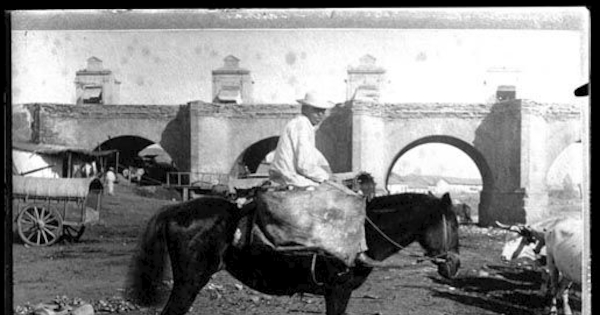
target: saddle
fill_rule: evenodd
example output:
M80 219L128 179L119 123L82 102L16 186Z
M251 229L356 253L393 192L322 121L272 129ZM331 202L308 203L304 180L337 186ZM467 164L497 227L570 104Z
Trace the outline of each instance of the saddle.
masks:
M240 221L234 242L234 246L241 247L249 246L254 247L260 247L292 255L312 254L318 253L335 257L342 261L349 266L353 266L356 255L361 251L360 244L364 238L364 224L366 213L366 202L362 196L339 184L331 182L326 182L310 190L299 188L294 189L280 188L263 188L257 191L252 205L253 209Z

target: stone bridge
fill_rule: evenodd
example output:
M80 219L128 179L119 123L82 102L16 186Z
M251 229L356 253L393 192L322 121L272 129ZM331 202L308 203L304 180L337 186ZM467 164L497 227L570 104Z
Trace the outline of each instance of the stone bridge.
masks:
M385 187L394 163L406 152L419 145L429 143L445 143L460 149L472 159L481 173L483 184L479 207L479 224L490 225L497 219L509 223L536 220L547 215L548 192L545 181L549 168L560 153L571 144L581 140L581 122L579 109L573 104L542 104L527 100L513 100L494 104L410 103L394 104L380 104L360 102L347 102L336 106L317 132L317 144L331 163L334 172L367 171L374 175L378 186ZM192 178L202 173L228 174L230 178L236 178L248 171L255 172L266 155L275 148L280 131L288 120L300 112L299 106L286 104L250 105L215 104L198 101L178 106L24 104L30 125L15 123L13 113L13 139L47 143L79 146L91 149L99 147L120 149L122 156L132 156L149 144L158 143L169 153L179 170L192 172Z

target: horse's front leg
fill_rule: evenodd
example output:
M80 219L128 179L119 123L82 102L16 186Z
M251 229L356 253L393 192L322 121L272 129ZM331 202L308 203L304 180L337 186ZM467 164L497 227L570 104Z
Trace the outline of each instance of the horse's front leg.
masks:
M346 314L345 311L348 305L351 296L352 290L347 288L339 287L335 287L327 290L325 295L326 309L326 315L341 315Z

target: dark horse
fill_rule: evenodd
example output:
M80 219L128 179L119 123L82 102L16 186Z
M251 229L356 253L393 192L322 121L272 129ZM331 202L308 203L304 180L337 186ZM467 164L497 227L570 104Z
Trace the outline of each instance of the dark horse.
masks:
M129 289L131 299L141 305L156 305L162 302L162 279L167 253L170 258L173 278L173 289L161 314L185 314L201 289L206 285L213 274L221 270L225 270L249 287L269 295L291 295L302 292L325 296L327 315L339 315L344 313L352 292L365 282L372 269L361 265L349 268L336 258L323 255L297 255L254 248L240 248L231 245L236 228L244 212L239 210L234 203L219 197L203 197L179 204L166 207L151 218L139 244L139 251L130 270ZM458 225L448 193L441 198L422 194L400 194L373 198L367 205L366 237L369 248L368 255L381 261L416 241L424 250L425 255L434 259L440 274L446 277L454 277L460 265L459 257Z

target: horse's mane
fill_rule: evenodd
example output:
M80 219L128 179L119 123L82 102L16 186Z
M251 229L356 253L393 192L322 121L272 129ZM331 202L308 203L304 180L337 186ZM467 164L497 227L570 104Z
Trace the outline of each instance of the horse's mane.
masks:
M376 215L382 215L386 213L391 214L402 214L403 217L408 218L422 217L423 216L434 218L442 214L452 217L456 216L452 210L449 195L439 198L431 194L411 193L396 194L376 197L367 203L367 214ZM448 207L444 208L442 199L447 198ZM441 213L439 209L443 209Z
M367 203L367 211L375 211L379 209L390 209L388 208L401 209L397 206L401 206L413 203L420 202L431 202L437 200L437 198L433 196L425 194L415 193L401 193L399 194L395 194L375 197L371 201Z

